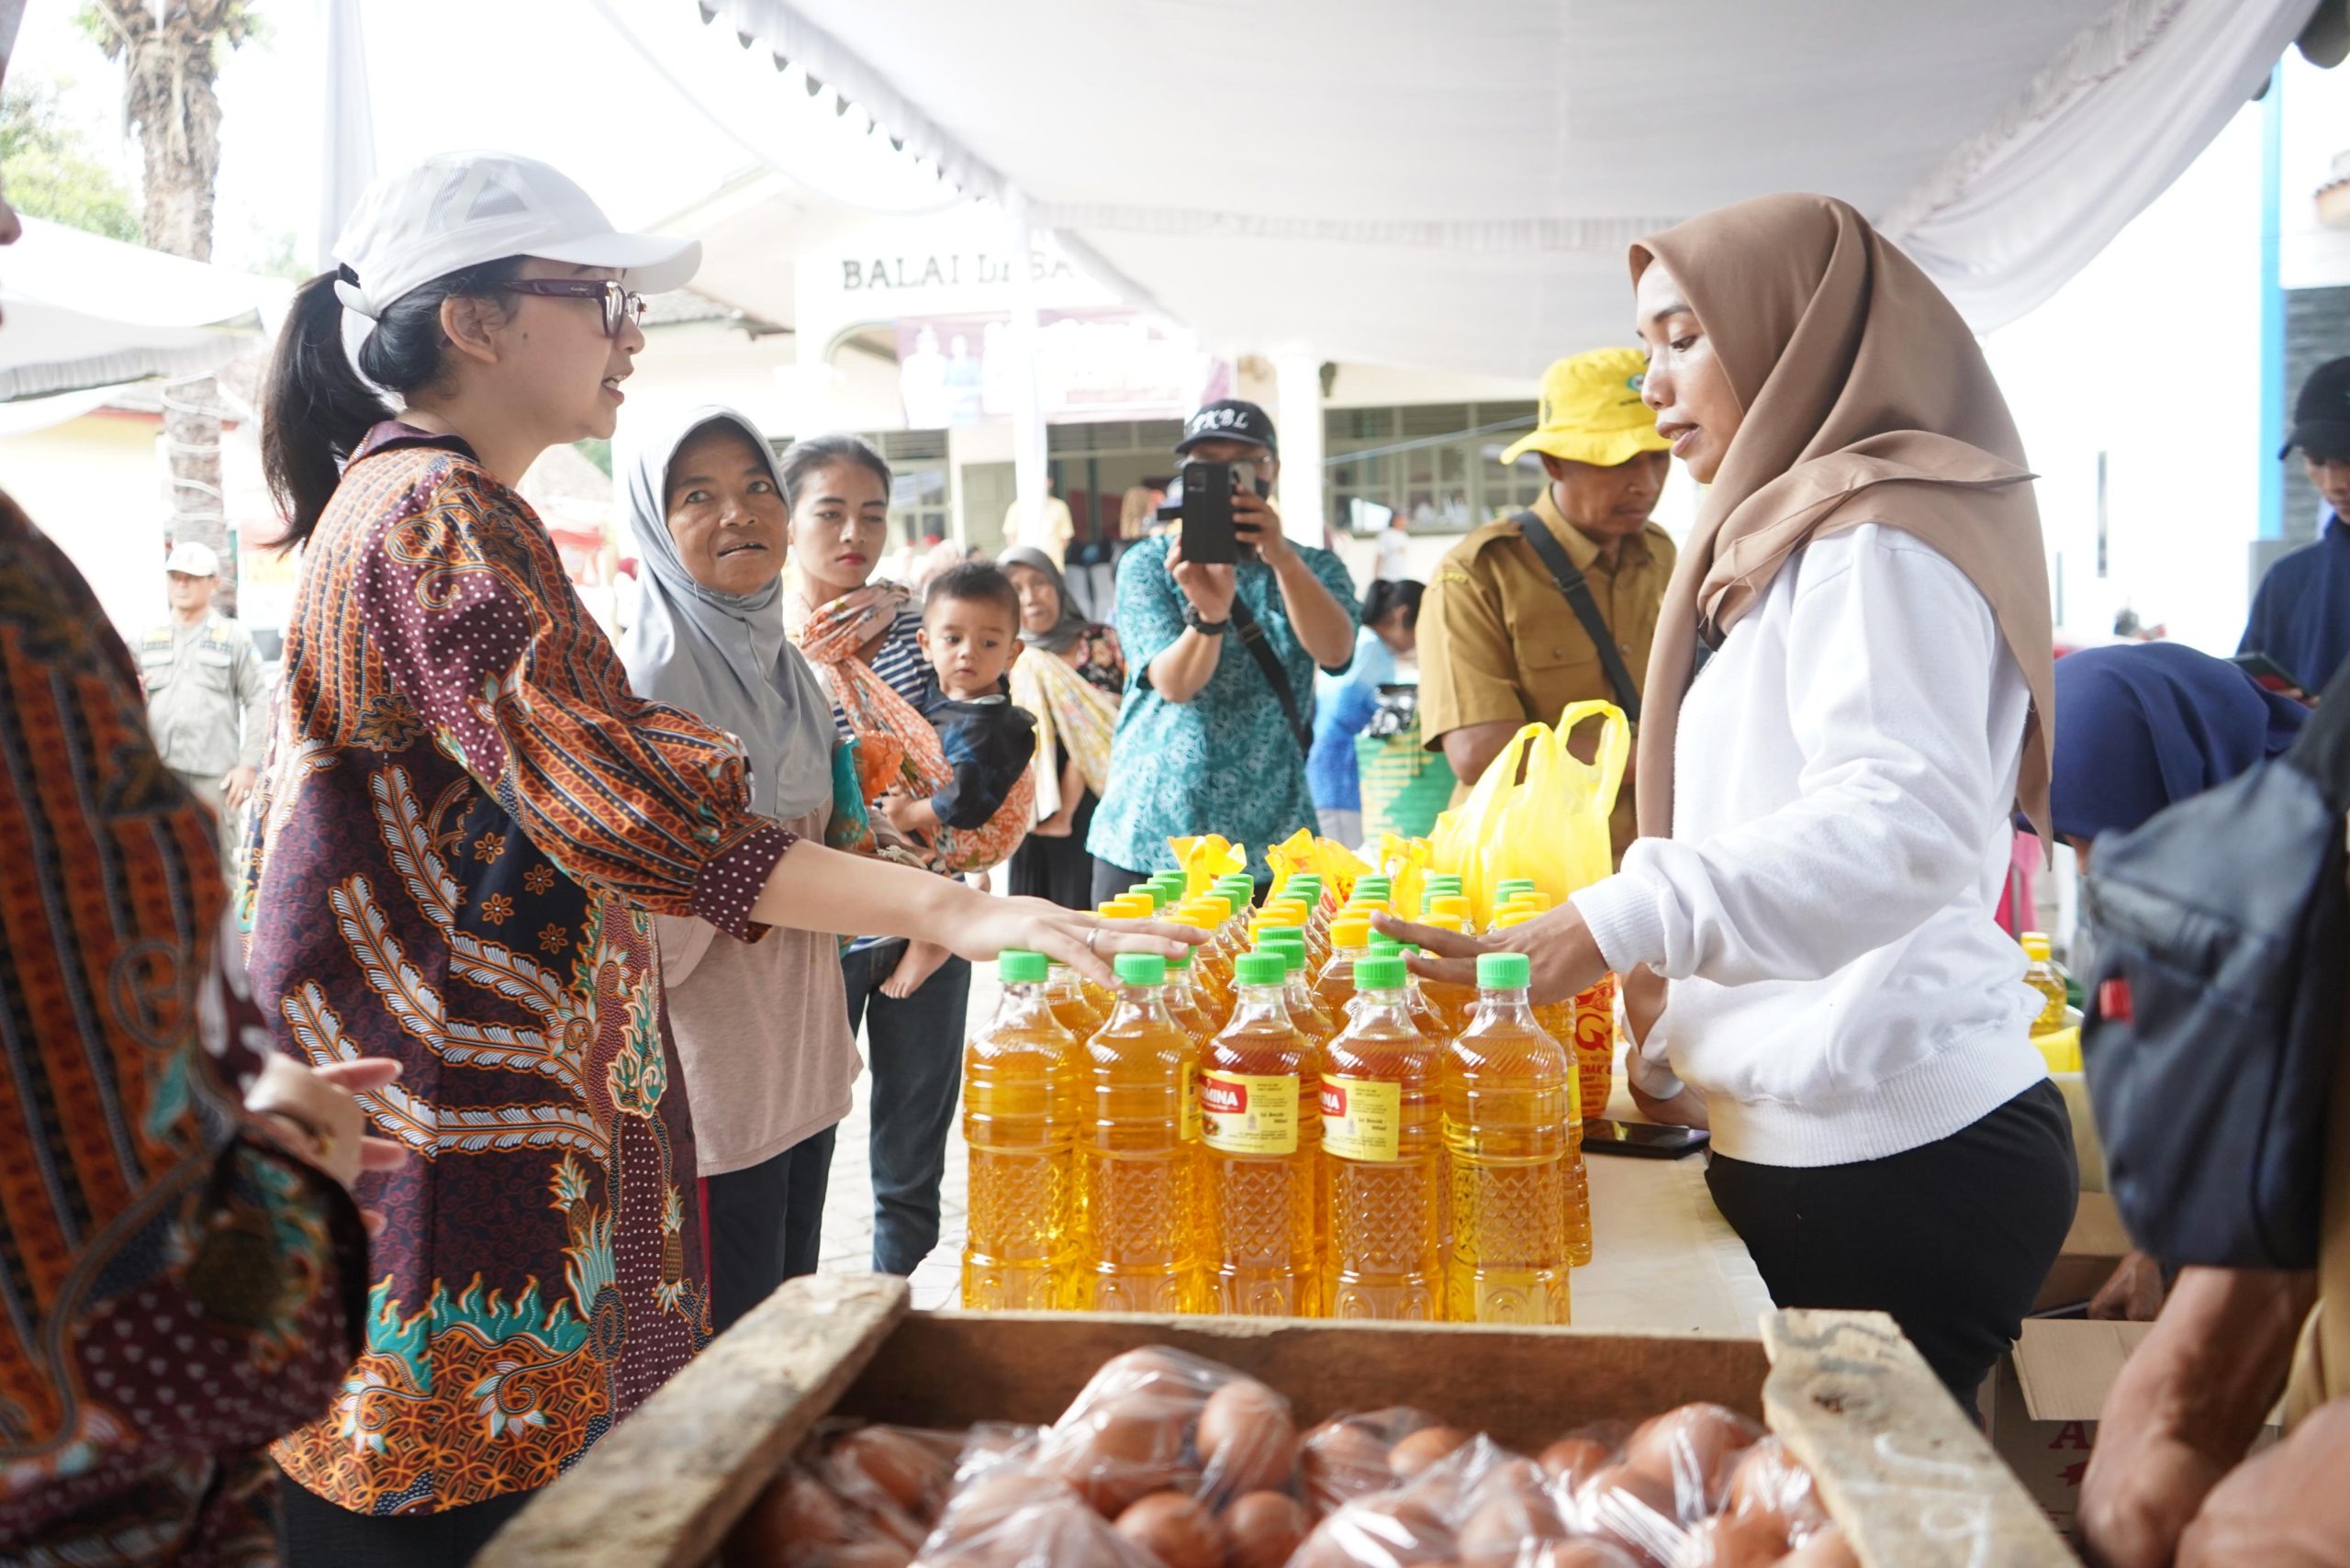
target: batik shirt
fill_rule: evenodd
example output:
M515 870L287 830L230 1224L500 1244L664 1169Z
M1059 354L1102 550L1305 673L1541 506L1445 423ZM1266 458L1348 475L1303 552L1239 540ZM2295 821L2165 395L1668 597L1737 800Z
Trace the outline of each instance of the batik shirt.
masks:
M1121 868L1146 873L1176 866L1169 838L1214 833L1248 847L1250 872L1260 879L1270 875L1263 851L1316 822L1303 752L1270 682L1235 628L1223 638L1212 678L1186 703L1169 702L1150 687L1149 664L1183 633L1185 599L1166 566L1170 534L1137 542L1121 556L1117 569L1117 634L1128 662L1126 689L1113 736L1109 783L1092 821L1088 851ZM1270 567L1252 559L1236 567L1237 595L1258 621L1303 713L1310 714L1315 665L1289 622L1279 582ZM1296 553L1354 622L1360 615L1350 577L1335 554L1302 546Z
M276 732L257 815L252 975L277 1009L282 1044L319 1063L386 1055L405 1064L399 1082L362 1098L376 1130L411 1149L408 1165L362 1182L362 1198L388 1217L377 1240L364 1352L349 1371L334 1409L280 1442L274 1455L297 1481L356 1513L429 1512L547 1484L707 1341L708 1313L685 1086L667 1031L652 915L695 913L734 936L755 939L748 909L791 835L751 811L743 753L733 738L683 711L634 698L615 652L583 608L540 521L460 444L387 423L361 445L308 547L287 641Z
M163 765L149 734L136 667L86 585L60 552L0 496L0 1560L11 1563L258 1564L276 1562L271 1438L330 1406L360 1315L367 1251L356 1208L330 1180L285 1153L241 1114L235 1085L260 1065L236 1019L258 1025L248 998L220 972L225 901L212 818Z

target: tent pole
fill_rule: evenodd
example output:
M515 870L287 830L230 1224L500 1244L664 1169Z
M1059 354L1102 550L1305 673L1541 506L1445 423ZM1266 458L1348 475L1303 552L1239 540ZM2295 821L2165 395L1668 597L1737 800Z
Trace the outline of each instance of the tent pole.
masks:
M1032 235L1025 196L1016 188L1009 192L1004 209L1011 228L1012 314L1010 338L1012 370L1011 392L1017 519L1016 541L1056 554L1055 542L1046 537L1044 487L1046 472L1047 443L1036 377L1038 334Z

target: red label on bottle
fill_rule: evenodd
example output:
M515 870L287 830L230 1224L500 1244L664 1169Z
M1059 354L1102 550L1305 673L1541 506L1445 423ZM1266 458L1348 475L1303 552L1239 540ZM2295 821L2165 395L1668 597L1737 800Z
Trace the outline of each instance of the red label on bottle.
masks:
M1248 1098L1247 1085L1225 1078L1211 1076L1203 1078L1200 1084L1200 1098L1203 1109L1212 1114L1241 1114L1247 1113Z
M1326 1078L1321 1081L1319 1090L1321 1112L1324 1116L1342 1117L1347 1114L1347 1092L1344 1086Z

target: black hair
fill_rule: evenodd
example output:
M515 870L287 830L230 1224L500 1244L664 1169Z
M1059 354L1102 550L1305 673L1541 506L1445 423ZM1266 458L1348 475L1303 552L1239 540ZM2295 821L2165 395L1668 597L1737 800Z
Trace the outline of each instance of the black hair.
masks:
M1424 584L1413 579L1374 579L1362 603L1361 621L1365 626L1372 625L1401 606L1405 610L1403 624L1405 629L1415 629L1424 594Z
M783 454L779 468L787 508L795 508L805 481L819 470L845 463L862 467L878 478L886 495L892 487L893 476L889 464L872 445L855 434L838 433L805 439L793 443Z
M372 427L394 413L368 381L404 396L435 385L443 375L446 342L440 319L442 303L454 297L492 297L519 273L525 258L513 256L462 269L411 289L386 308L358 353L360 374L354 371L342 343L342 310L334 284L359 281L348 266L313 277L298 288L273 358L263 409L263 453L265 477L287 524L277 544L287 549L308 540L340 480L341 465Z
M1006 573L993 562L984 560L966 560L947 567L931 579L924 596L924 611L944 601L992 603L1007 611L1015 629L1019 624L1021 610L1018 591Z

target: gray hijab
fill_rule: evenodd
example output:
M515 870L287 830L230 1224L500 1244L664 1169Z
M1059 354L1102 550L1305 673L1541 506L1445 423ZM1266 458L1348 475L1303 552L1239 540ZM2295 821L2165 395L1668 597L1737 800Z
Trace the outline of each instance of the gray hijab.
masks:
M680 708L738 737L749 757L754 809L787 823L807 815L832 800L832 754L836 739L830 701L809 666L785 635L780 577L755 594L735 596L705 588L693 577L680 557L666 521L666 476L679 448L706 424L723 420L737 427L767 463L782 495L770 448L750 419L723 406L702 406L652 432L620 473L619 488L643 565L638 610L621 655L637 694Z
M1032 633L1023 626L1018 634L1023 643L1057 655L1067 651L1087 629L1089 623L1083 613L1073 605L1063 573L1041 549L1022 544L1002 551L996 564L1003 569L1015 566L1030 568L1050 578L1056 590L1060 610L1059 619L1053 627L1044 633Z

